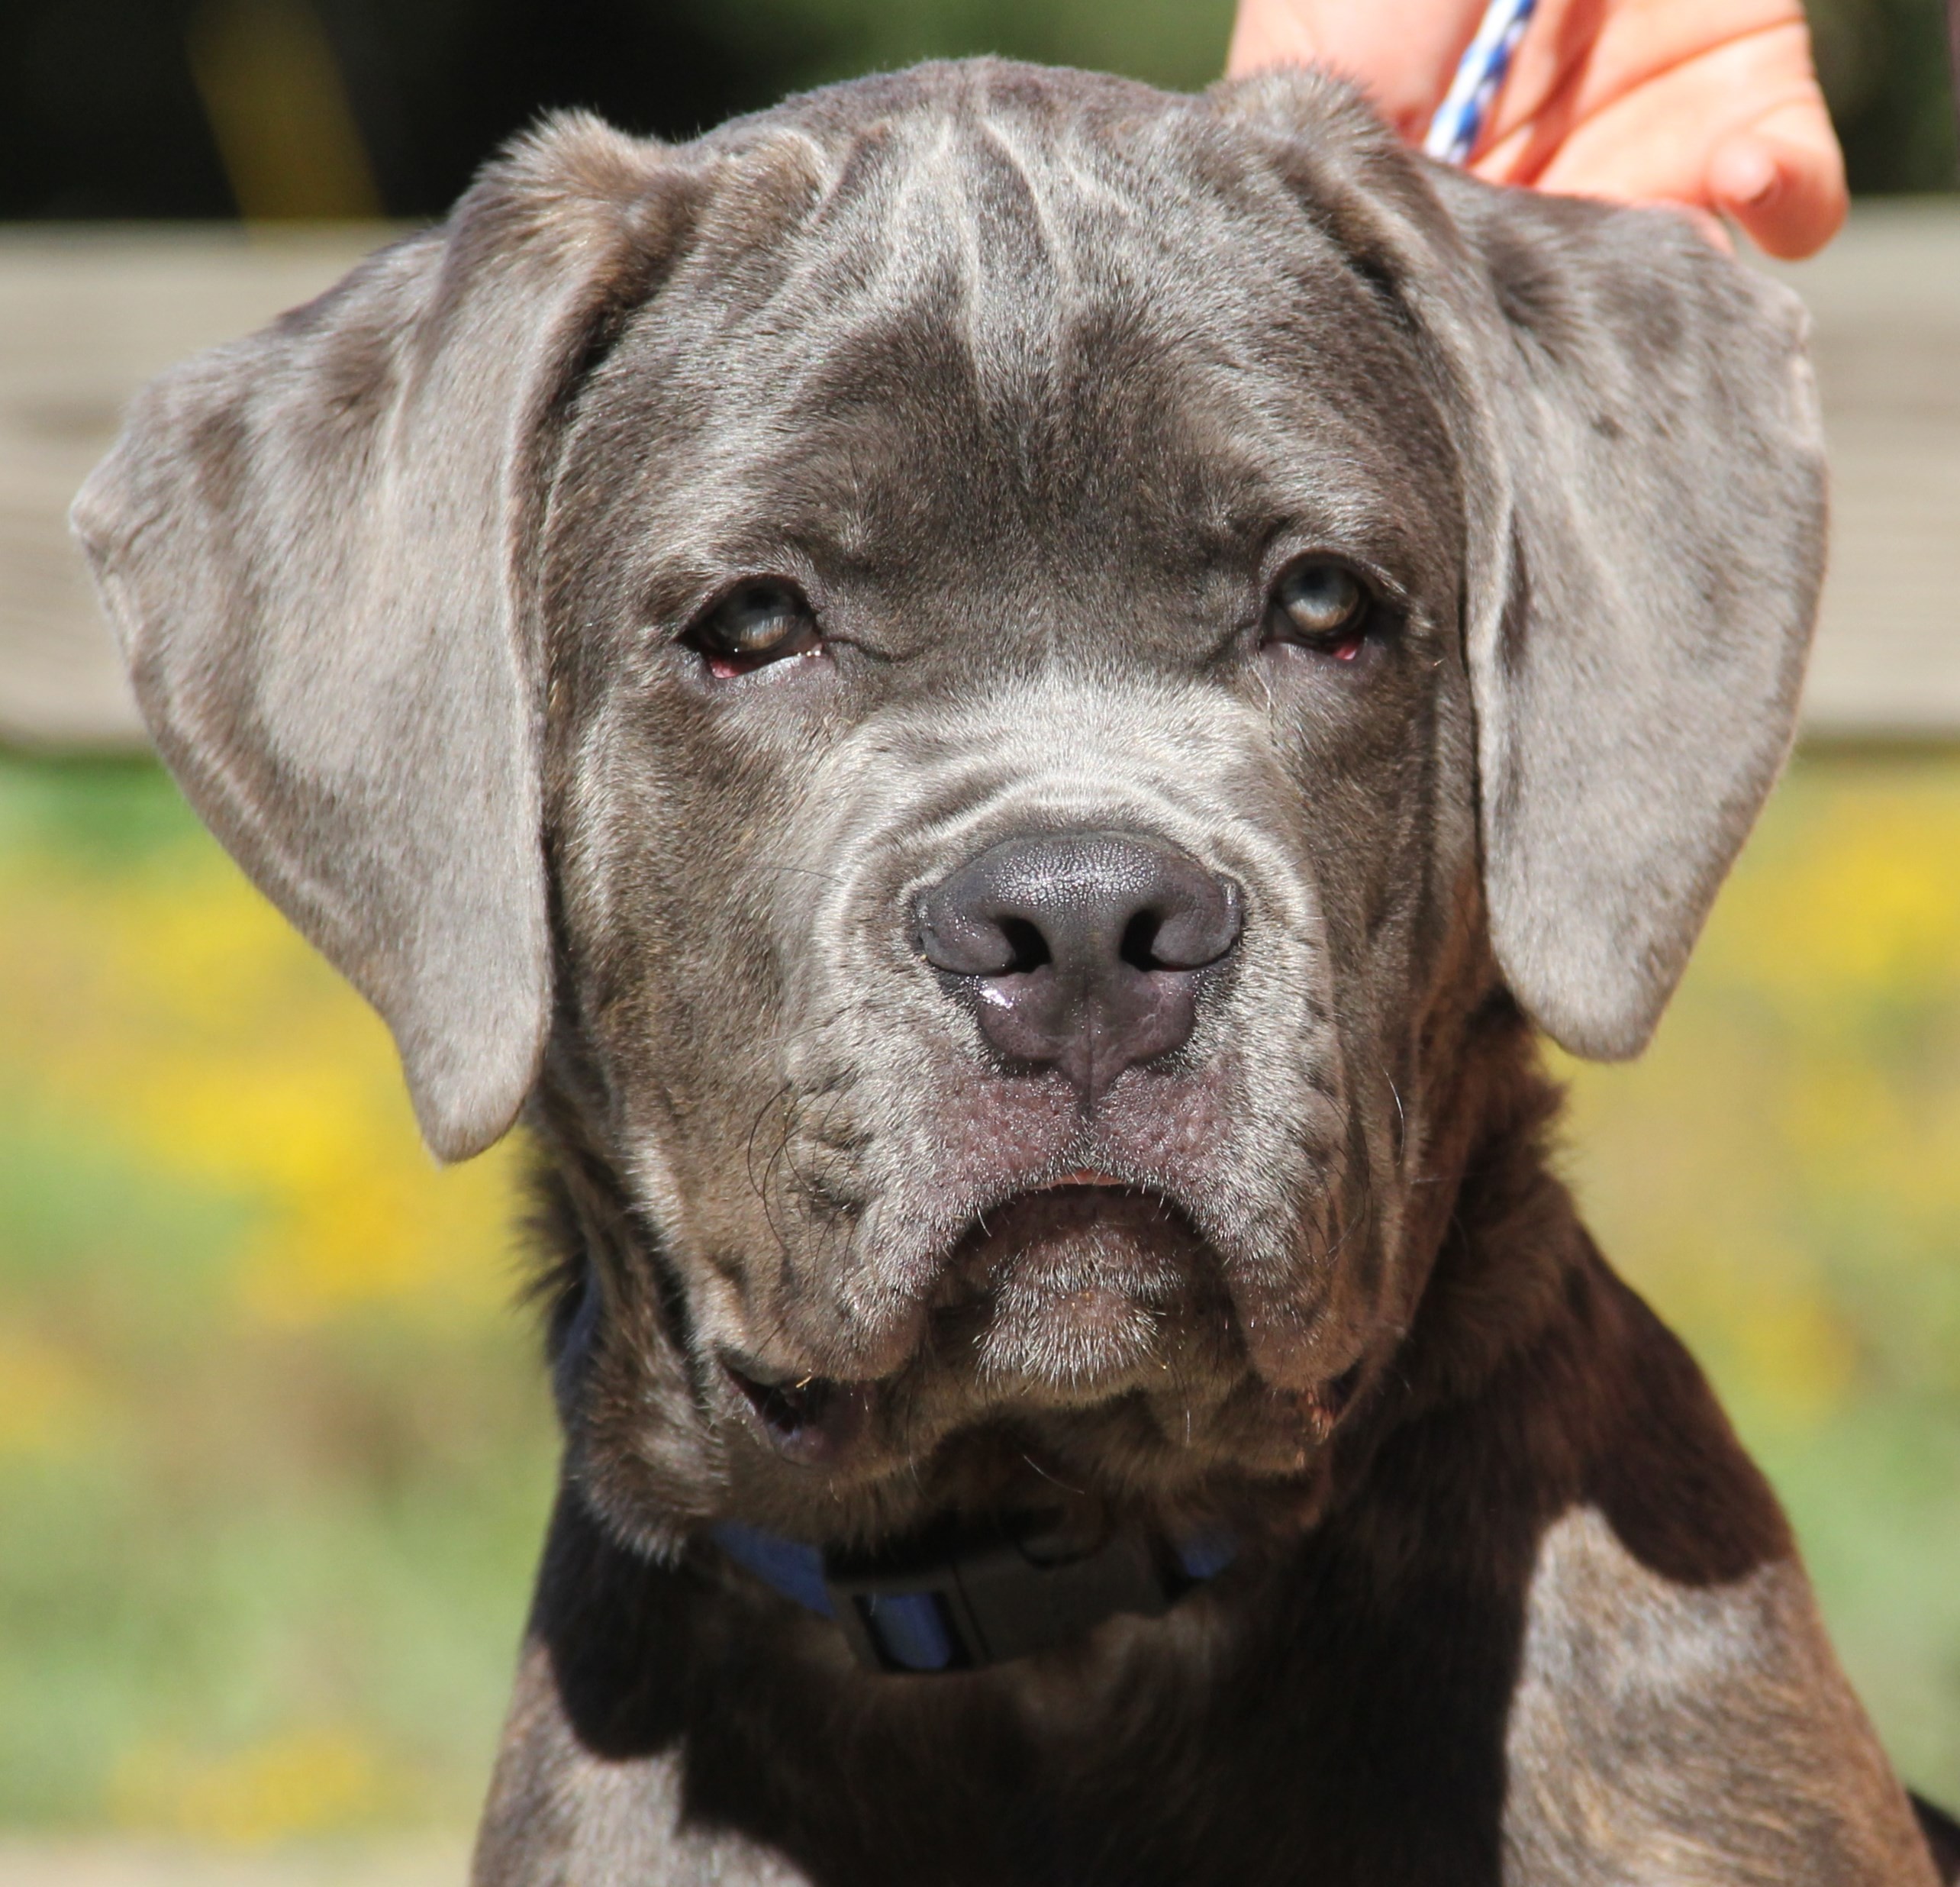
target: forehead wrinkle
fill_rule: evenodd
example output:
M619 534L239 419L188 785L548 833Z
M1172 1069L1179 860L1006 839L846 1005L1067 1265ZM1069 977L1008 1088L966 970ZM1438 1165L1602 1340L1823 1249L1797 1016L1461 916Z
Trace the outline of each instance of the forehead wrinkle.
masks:
M901 366L926 330L936 342L957 332L970 358L985 353L965 311L990 269L978 218L973 214L959 125L942 113L917 123L884 124L855 137L836 166L831 185L801 224L767 295L737 318L741 327L775 342L778 397L769 403L788 420L818 418L827 408L859 403L863 389L890 376L877 365ZM947 319L953 305L963 310L957 323Z
M1018 260L1017 285L1024 292L1061 260L1026 166L992 126L941 111L910 122L881 124L853 140L830 188L801 227L801 253L785 275L778 299L834 307L838 291L846 286L860 297L875 295L890 309L914 299L920 283L940 278L954 283L962 298ZM1034 245L1012 244L1012 220L1003 215L1004 198L988 185L998 181L1003 160L1015 175L1039 233Z
M1236 268L1204 269L1214 256L1243 267L1246 239L1271 244L1272 218L1295 224L1294 250L1307 250L1347 273L1347 259L1270 176L1200 110L1111 118L1031 110L1014 90L965 83L950 95L924 99L895 80L884 115L869 123L776 132L771 144L793 143L800 166L816 186L769 300L801 321L869 295L893 309L942 263L967 305L967 324L983 358L991 339L1014 339L1013 354L1053 357L1069 306L1091 281L1159 308L1167 268L1185 295L1208 302ZM1285 247L1265 263L1268 272L1288 273ZM1216 310L1190 308L1194 327Z
M834 169L833 185L808 216L754 324L780 338L787 382L820 395L834 352L862 356L863 344L918 318L964 344L969 384L1027 446L1060 418L1056 396L1080 373L1083 323L1152 331L1161 350L1212 345L1243 322L1245 292L1229 269L1205 270L1204 256L1234 247L1242 218L1214 180L1145 159L1181 141L1169 127L1148 126L1143 152L1091 124L1038 122L1007 110L978 113L967 105L882 123L856 135ZM1194 217L1200 227L1176 241L1169 226ZM1166 218L1166 190L1182 215Z
M974 128L986 156L996 160L995 168L1004 166L1016 187L1013 200L1026 202L1038 234L1038 251L1065 288L1072 278L1072 241L1041 181L1042 166L1029 163L1011 121L985 119ZM1051 150L1043 153L1052 163L1056 153Z
M1031 395L1044 405L1059 372L1072 300L1068 237L1056 227L1022 153L998 124L983 120L949 127L912 206L952 239L958 322L984 404L997 410Z
M929 525L921 478L989 534L1007 531L1028 557L1140 511L1173 515L1204 538L1237 504L1191 502L1193 459L1254 463L1284 484L1321 482L1301 460L1396 458L1426 431L1397 341L1336 245L1311 225L1297 229L1290 253L1262 256L1258 186L1219 161L1203 124L1061 121L969 101L822 138L830 186L809 202L762 295L704 298L704 327L756 340L750 385L682 367L701 414L740 414L692 469L737 509L798 510L842 547Z

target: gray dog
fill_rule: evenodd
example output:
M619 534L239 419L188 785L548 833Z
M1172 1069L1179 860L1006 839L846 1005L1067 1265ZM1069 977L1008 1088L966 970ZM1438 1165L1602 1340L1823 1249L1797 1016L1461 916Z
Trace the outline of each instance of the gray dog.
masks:
M1307 75L1175 98L1111 79L982 62L840 86L672 148L560 118L492 164L446 224L380 253L321 299L158 382L76 510L159 747L223 842L388 1021L430 1145L462 1159L524 1118L542 1153L551 1356L566 1438L563 1480L475 1868L481 1887L704 1882L1017 1887L1935 1882L1960 1846L1895 1780L1828 1647L1784 1519L1686 1355L1597 1256L1547 1162L1535 1030L1595 1057L1640 1049L1786 750L1818 584L1823 471L1800 308L1672 218L1486 188L1409 156L1349 93Z

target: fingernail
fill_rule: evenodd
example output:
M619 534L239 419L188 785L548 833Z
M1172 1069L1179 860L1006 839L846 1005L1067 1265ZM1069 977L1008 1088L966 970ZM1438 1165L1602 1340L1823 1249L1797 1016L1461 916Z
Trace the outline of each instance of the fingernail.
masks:
M1759 149L1749 149L1735 155L1727 166L1730 200L1742 205L1754 207L1764 204L1775 192L1779 179L1776 166L1768 154Z

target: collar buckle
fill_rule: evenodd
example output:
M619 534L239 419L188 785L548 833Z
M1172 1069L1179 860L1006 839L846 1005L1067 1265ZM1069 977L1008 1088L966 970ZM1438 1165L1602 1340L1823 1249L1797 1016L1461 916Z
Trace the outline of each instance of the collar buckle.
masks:
M1159 1617L1195 1582L1164 1565L1137 1531L1118 1531L1082 1552L1053 1532L1001 1530L975 1537L930 1536L911 1553L855 1558L833 1553L825 1556L824 1576L833 1618L860 1664L878 1672L938 1672L976 1669L1056 1647L1078 1638L1115 1613Z

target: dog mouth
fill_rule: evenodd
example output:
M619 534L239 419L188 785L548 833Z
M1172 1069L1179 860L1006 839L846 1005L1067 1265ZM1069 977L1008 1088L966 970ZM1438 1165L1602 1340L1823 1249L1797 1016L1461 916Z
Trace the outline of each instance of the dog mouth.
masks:
M782 1375L738 1353L722 1353L720 1363L752 1424L778 1457L801 1467L844 1468L871 1443L893 1393L915 1408L930 1378L956 1398L1058 1408L1088 1406L1123 1394L1143 1374L1161 1374L1165 1331L1215 1292L1216 1262L1181 1207L1165 1193L1098 1169L1076 1168L1033 1184L975 1214L953 1243L928 1312L929 1334L919 1355L888 1378L853 1380L818 1374Z
M1120 1269L1153 1274L1162 1269L1162 1249L1175 1246L1182 1257L1192 1258L1203 1243L1179 1200L1156 1185L1125 1179L1099 1169L1079 1168L1036 1182L974 1214L951 1247L944 1291L975 1282L997 1285L1024 1267L1053 1266L1056 1248L1094 1234L1107 1247L1125 1246L1134 1263Z

